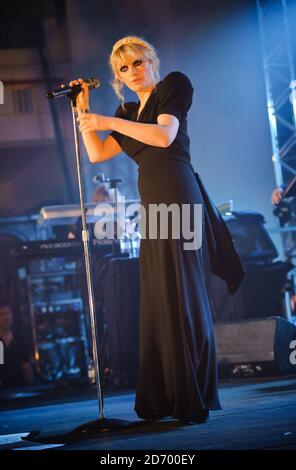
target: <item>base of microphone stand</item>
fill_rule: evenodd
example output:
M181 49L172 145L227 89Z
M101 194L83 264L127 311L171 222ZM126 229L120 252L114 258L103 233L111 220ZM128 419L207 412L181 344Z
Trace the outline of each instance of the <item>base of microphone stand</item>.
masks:
M104 419L99 419L88 422L78 427L70 433L79 436L80 435L84 437L88 436L95 435L102 433L116 431L116 430L125 429L129 427L132 423L128 421L119 419L114 419L102 418Z
M135 422L130 422L125 420L104 418L91 421L81 425L70 432L54 433L49 433L45 431L33 431L21 440L46 444L67 444L76 443L84 439L90 439L97 436L109 433L117 433L120 431L131 429L135 424Z

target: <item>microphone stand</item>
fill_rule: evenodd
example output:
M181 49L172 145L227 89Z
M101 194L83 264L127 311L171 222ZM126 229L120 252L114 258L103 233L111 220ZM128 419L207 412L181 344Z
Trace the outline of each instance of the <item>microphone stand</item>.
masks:
M76 119L76 98L80 91L75 90L68 95L71 101L71 106L73 122L77 171L82 221L82 238L84 250L84 256L88 296L88 300L91 328L92 350L95 369L96 385L99 415L98 419L93 420L81 425L68 433L50 437L41 435L40 431L33 431L27 436L23 440L45 442L72 442L84 438L89 438L94 437L103 432L105 433L130 427L133 424L128 421L117 419L109 419L104 416L103 397L101 383L99 355L97 335L93 281L91 262L91 256L89 244L89 233L86 223L85 194L81 168L82 168L78 126Z
M86 223L85 194L81 168L82 167L81 160L79 133L78 125L76 119L76 99L79 92L70 95L74 134L77 171L82 221L82 238L84 250L84 256L86 275L88 294L88 300L91 325L92 348L95 371L97 396L98 402L99 418L79 426L71 433L87 436L94 435L99 433L127 427L131 424L128 421L116 419L107 419L104 415L104 410L102 389L101 382L99 354L97 336L97 329L96 320L92 269L91 264L91 256L89 244L89 232Z

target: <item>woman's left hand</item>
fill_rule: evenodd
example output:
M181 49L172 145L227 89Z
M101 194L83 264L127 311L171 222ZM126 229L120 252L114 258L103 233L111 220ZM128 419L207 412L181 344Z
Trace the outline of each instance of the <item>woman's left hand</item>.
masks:
M78 111L78 116L77 120L79 123L79 128L81 132L100 131L106 131L111 130L110 123L110 117L89 113L83 113Z

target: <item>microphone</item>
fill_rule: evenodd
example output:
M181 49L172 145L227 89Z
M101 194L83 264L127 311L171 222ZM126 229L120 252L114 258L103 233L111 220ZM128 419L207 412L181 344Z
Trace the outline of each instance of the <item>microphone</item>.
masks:
M48 99L59 98L65 96L69 96L73 94L76 95L82 90L82 85L78 85L61 87L59 88L50 90L46 95ZM85 82L89 89L94 89L99 87L100 86L100 82L98 79L94 78L89 78L83 81Z

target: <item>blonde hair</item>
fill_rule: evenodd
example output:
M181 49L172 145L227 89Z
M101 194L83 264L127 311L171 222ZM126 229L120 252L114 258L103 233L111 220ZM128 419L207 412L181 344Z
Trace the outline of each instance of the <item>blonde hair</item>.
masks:
M159 71L159 60L157 52L155 48L149 43L145 40L139 37L135 36L127 36L118 40L114 45L111 53L109 59L109 64L112 70L113 76L111 83L116 95L121 102L124 109L124 96L122 92L122 89L124 85L118 76L117 64L119 60L124 61L125 55L129 53L138 56L139 54L146 59L151 60L155 83L160 80Z

